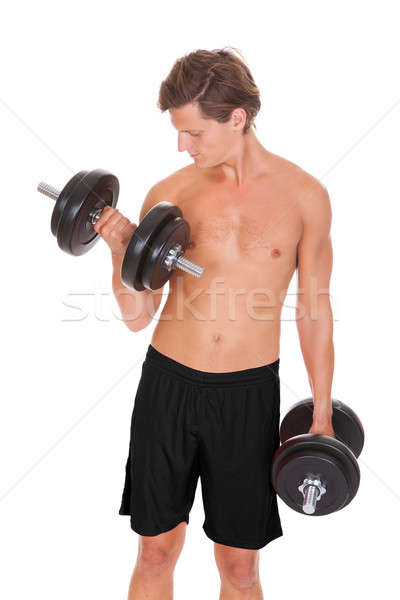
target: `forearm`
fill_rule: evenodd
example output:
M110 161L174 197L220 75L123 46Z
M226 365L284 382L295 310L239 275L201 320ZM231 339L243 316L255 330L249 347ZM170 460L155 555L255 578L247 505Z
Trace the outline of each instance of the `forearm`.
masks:
M125 286L121 279L121 275L122 257L112 255L112 261L113 265L112 288L121 312L122 319L130 330L134 331L138 331L144 328L150 321L154 314L154 300L151 291L146 289L142 291L133 290Z
M297 321L301 348L312 392L314 404L314 410L313 419L314 423L323 423L331 420L332 412L331 391L334 366L333 323L332 313L330 307L326 307L323 311L319 313L319 318L313 320L310 316L305 316Z

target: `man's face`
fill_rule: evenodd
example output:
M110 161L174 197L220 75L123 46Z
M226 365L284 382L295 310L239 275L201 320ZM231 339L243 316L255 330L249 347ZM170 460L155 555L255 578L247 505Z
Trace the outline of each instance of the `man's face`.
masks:
M193 158L197 167L202 168L207 168L219 165L223 162L232 151L234 142L234 133L230 120L226 123L220 123L213 119L204 119L201 115L198 102L184 105L183 107L169 109L170 116L172 124L178 131L178 151L187 151Z

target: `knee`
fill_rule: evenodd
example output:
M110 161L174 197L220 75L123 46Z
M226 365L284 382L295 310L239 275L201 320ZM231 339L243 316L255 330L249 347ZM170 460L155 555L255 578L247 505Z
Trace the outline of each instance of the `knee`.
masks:
M152 576L164 573L172 572L184 543L186 528L186 522L181 522L173 529L155 536L139 536L138 554L136 564L136 569L146 576Z
M229 582L234 587L239 590L251 589L257 585L259 580L258 569L257 565L252 561L235 561L225 567L223 575Z
M185 535L185 526L179 524L175 529L155 536L140 536L139 539L137 566L143 573L154 574L173 570L184 543Z
M137 565L141 571L151 574L155 574L173 568L175 562L172 550L167 549L153 545L144 545L140 550L138 554Z

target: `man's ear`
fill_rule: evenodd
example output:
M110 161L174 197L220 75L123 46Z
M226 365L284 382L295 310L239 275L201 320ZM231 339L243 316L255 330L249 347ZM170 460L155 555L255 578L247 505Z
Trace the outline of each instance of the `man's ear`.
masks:
M235 130L236 129L241 130L245 127L246 119L247 115L244 109L243 109L239 107L232 111L231 118L232 124Z

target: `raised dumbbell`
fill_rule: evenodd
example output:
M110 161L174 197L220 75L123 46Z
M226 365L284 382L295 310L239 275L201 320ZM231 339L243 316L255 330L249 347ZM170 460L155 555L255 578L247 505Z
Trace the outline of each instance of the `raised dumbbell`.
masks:
M332 422L335 438L326 435L305 433L311 428L313 417L313 400L310 398L293 405L284 418L280 427L280 439L282 443L274 455L272 463L271 478L274 489L281 499L294 510L303 514L318 516L328 514L341 509L350 503L358 491L360 480L360 470L356 459L361 453L364 443L364 431L360 420L352 409L338 400L332 400Z
M190 261L183 256L190 238L190 226L183 218L180 208L172 203L163 201L152 207L146 214L134 232L126 250L121 269L121 277L125 285L140 292L146 288L153 290L161 288L170 277L174 269L178 268L196 277L201 277L204 268ZM100 238L93 228L106 206L116 207L119 191L119 181L113 174L99 169L90 171L81 171L72 177L61 191L43 182L39 183L37 190L56 201L51 220L51 232L56 236L59 247L66 252L75 256L85 254Z

